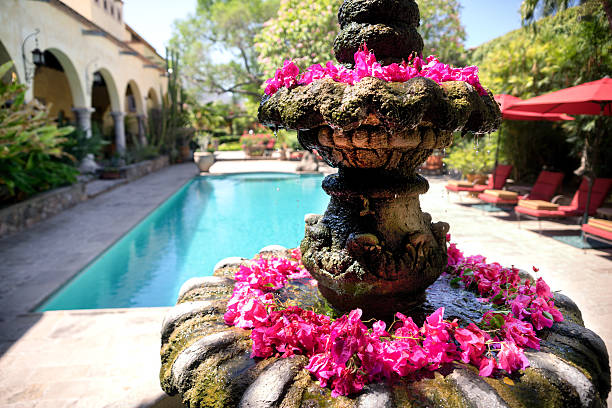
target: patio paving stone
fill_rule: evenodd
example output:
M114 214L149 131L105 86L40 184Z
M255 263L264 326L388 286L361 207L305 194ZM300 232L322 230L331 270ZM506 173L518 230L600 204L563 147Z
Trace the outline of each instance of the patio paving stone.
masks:
M168 308L150 308L61 311L29 313L35 306L114 242L196 174L196 166L189 164L170 167L131 183L120 186L40 223L28 230L0 241L0 277L5 284L0 289L0 407L20 408L107 407L144 407L167 408L181 406L177 399L165 396L158 385L160 334L161 323ZM531 271L532 264L541 269L537 276L542 276L554 290L560 290L574 300L582 310L586 326L600 335L612 350L612 295L612 250L579 250L545 236L553 231L579 231L578 225L542 221L543 234L538 234L538 221L521 221L521 225L503 213L484 213L465 204L476 200L463 199L464 206L453 196L448 201L444 188L446 177L429 177L430 192L421 197L421 207L436 220L450 222L453 240L467 254L484 254L489 260ZM298 162L262 161L225 161L214 163L211 173L254 171L294 171Z

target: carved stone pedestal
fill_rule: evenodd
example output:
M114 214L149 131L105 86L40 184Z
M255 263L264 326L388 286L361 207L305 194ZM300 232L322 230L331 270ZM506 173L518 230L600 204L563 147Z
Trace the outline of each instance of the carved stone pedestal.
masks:
M438 278L447 263L446 246L446 234L450 226L443 222L432 224L430 214L421 212L418 195L426 192L429 186L425 179L415 174L408 177L395 178L385 172L351 169L341 169L338 174L328 176L323 183L323 188L331 197L330 203L324 215L307 219L306 234L301 246L304 264L319 283L319 290L333 306L343 312L360 307L367 316L390 317L397 311L406 312L422 302L424 290Z

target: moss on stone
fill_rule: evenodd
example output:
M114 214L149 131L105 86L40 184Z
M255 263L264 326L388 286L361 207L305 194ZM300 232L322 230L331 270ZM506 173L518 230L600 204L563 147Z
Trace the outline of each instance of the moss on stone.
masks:
M369 115L374 114L389 131L400 131L413 129L423 122L442 131L468 131L476 133L485 133L495 131L501 122L501 114L498 106L490 93L482 96L471 86L463 82L447 82L440 85L431 80L420 77L414 78L404 83L387 82L378 78L368 77L352 86L325 78L307 85L299 86L291 89L283 88L270 97L263 99L259 109L259 120L268 126L295 129L311 129L326 125L336 128L349 129L355 128L368 119Z
M427 378L416 381L403 380L392 389L396 405L402 407L432 407L461 408L470 406L451 380L445 377L436 371L431 378Z
M373 24L352 22L344 26L334 41L334 54L339 62L351 65L354 63L354 55L364 43L367 44L368 49L374 52L378 60L387 63L400 63L409 59L412 54L421 55L423 48L423 41L415 26L397 21Z
M196 301L223 301L227 302L231 296L233 292L233 285L231 286L224 286L208 287L204 286L196 288L186 293L184 296L180 298L177 304Z
M400 21L411 26L417 27L420 22L420 14L418 6L414 0L345 0L340 7L338 14L338 21L341 27L343 27L352 22L365 23L382 23L390 21Z
M321 387L318 381L310 381L305 388L301 400L301 407L316 408L356 408L355 397L349 398L344 396L332 397L330 389Z
M207 335L226 330L227 328L223 321L219 321L219 315L207 315L205 316L198 316L185 321L178 327L174 331L169 338L167 343L163 344L160 353L161 357L160 382L162 389L172 395L174 389L172 385L171 372L173 363L181 352L203 337Z
M564 403L563 395L560 392L542 373L535 369L528 368L520 378L513 380L514 385L505 384L502 379L484 378L484 379L511 407L542 408L551 408L565 406L571 406Z
M227 266L218 269L213 272L213 276L221 277L225 277L233 279L235 275L235 273L239 271L240 267L241 266Z
M250 341L239 341L221 352L215 354L200 364L191 378L191 385L183 395L183 401L190 407L209 408L236 407L246 389L265 368L274 361L274 359L254 360L250 358L249 351L251 346Z
M312 381L311 375L308 371L303 369L296 376L292 384L287 391L283 399L279 405L279 408L299 408L301 404L303 397L304 391L309 385Z

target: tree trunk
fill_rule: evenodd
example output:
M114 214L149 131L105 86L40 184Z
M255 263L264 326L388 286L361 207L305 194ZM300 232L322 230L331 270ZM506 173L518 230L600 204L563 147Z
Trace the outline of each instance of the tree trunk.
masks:
M611 33L612 31L612 8L611 1L609 0L601 0L602 6L606 14L610 27Z

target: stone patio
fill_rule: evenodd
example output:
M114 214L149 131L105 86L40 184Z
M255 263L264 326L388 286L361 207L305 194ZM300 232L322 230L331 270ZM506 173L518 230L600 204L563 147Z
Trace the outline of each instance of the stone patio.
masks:
M0 277L5 284L0 290L0 407L180 407L179 402L164 395L158 385L160 326L167 308L152 308L30 313L36 306L136 224L197 173L193 163L170 167L96 197L39 224L28 230L0 240ZM522 221L520 230L517 222L503 213L485 213L470 207L466 198L461 205L456 197L447 198L444 188L445 178L430 177L430 192L421 197L421 207L435 219L450 222L453 239L466 254L482 253L490 260L530 270L533 264L541 269L539 273L551 286L569 296L581 307L586 326L596 332L612 347L612 327L606 323L612 319L612 297L609 293L612 282L612 250L579 250L551 239L547 235L578 231L578 226L559 222L542 222L543 234L538 234L538 221ZM211 170L215 173L253 171L293 171L298 162L262 161L217 162Z

